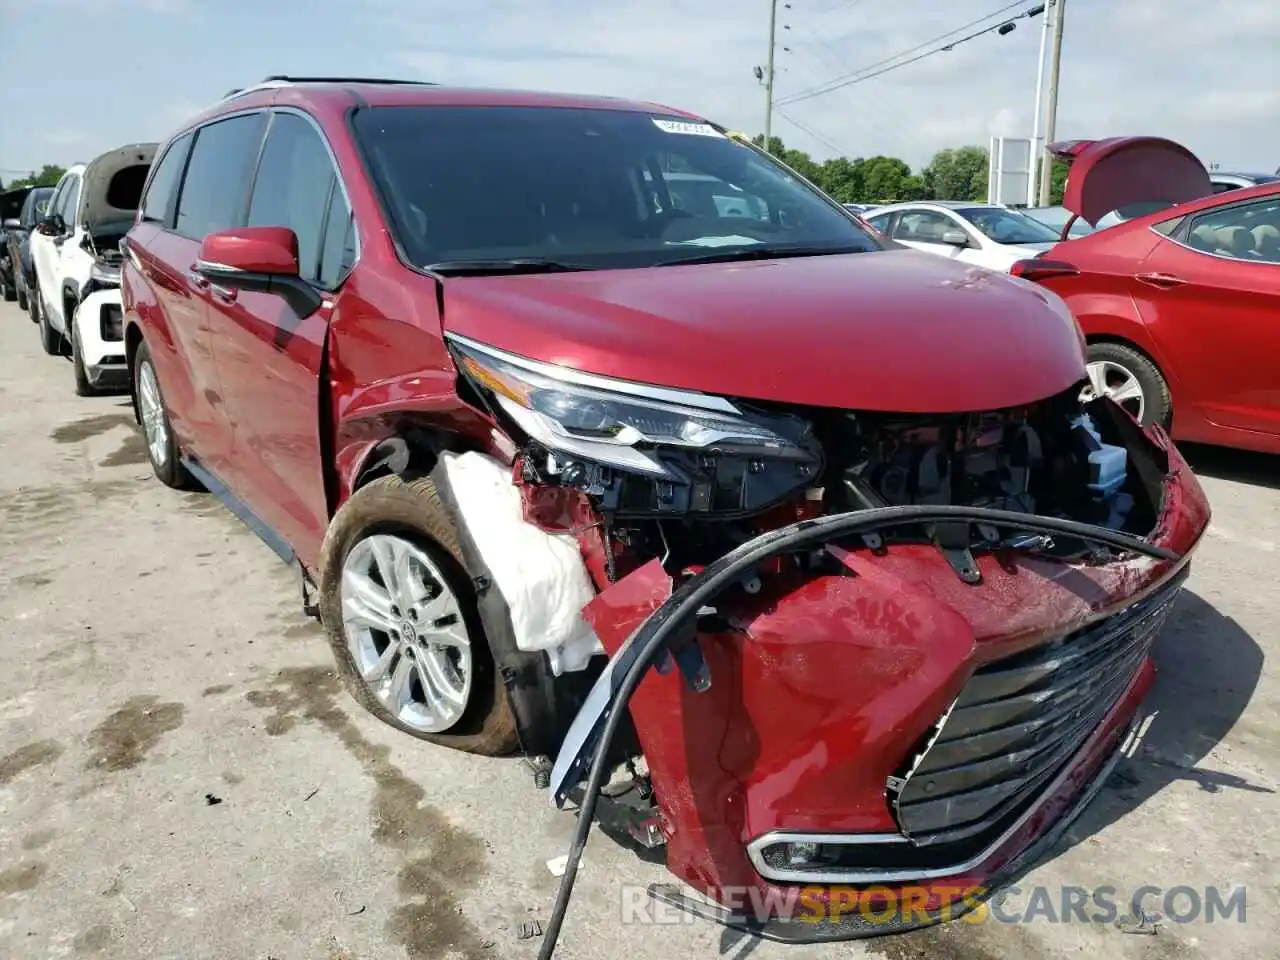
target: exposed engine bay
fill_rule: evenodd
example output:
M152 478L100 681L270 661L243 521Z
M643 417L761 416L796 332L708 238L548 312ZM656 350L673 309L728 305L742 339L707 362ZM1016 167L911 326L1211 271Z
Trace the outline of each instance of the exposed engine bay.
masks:
M807 519L894 506L987 508L1088 524L1125 533L1145 534L1154 526L1163 495L1161 453L1123 411L1104 400L1081 405L1078 386L1030 405L975 413L901 414L761 403L632 384L548 366L454 337L460 392L477 407L488 410L511 442L509 488L496 461L478 473L462 461L448 467L452 473L484 476L490 499L465 511L495 570L512 566L507 592L536 607L545 598L566 596L548 558L579 552L596 592L656 558L676 582L766 532ZM1098 557L1097 546L1069 537L1022 538L1001 544L998 532L969 525L917 524L874 535L867 543L934 542L962 579L975 583L974 551L1012 545L1061 558ZM598 646L564 628L539 639L534 630L519 631L522 650L546 650L556 672L584 670ZM776 557L759 576L810 569L804 556ZM518 575L504 545L520 541L534 550ZM530 610L527 623L569 622L558 610ZM538 531L561 542L536 544L524 534Z
M994 508L1078 520L1119 530L1143 532L1154 522L1155 505L1131 479L1126 447L1106 441L1090 415L1082 410L1074 392L1020 409L946 416L910 416L814 410L781 414L752 410L753 420L793 437L797 448L775 458L761 451L738 452L726 445L695 454L657 449L653 454L665 468L662 476L631 471L573 456L528 438L518 460L519 480L526 493L526 519L549 529L575 529L596 522L607 538L603 556L615 566L608 579L657 555L669 570L706 563L767 529L813 516L893 505L957 505ZM570 517L550 518L543 507L572 491L586 500Z

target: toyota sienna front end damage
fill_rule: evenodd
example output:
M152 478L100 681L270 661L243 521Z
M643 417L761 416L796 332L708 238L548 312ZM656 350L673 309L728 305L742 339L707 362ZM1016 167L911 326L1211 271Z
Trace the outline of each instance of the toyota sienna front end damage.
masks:
M582 610L594 643L611 657L569 730L550 777L555 801L580 803L581 830L564 879L565 898L593 817L647 846L665 846L668 867L681 881L730 908L714 908L667 888L650 892L707 916L783 940L839 939L899 929L914 922L868 924L857 910L820 925L771 916L758 905L786 903L798 887L820 897L872 886L922 896L915 925L952 914L964 890L989 888L1039 854L1099 787L1154 675L1149 649L1185 578L1189 554L1206 527L1210 508L1190 471L1159 426L1145 431L1109 399L1081 403L1081 376L1041 400L979 412L905 413L751 401L639 384L563 369L455 334L450 342L467 387L517 443L511 470L527 523L577 540L596 592ZM631 773L603 799L599 791L622 763Z

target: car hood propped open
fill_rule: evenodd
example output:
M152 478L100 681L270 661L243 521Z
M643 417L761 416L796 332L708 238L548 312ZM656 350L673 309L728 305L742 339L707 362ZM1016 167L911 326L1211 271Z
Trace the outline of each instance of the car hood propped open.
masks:
M123 224L132 220L136 211L148 170L158 148L157 143L138 143L120 147L96 157L86 166L83 176L81 203L84 224L92 231L108 224Z
M878 252L623 270L602 270L503 277L455 277L444 280L444 329L522 356L604 376L720 395L842 409L940 413L998 409L1030 403L1064 391L1084 377L1083 343L1077 325L1056 296L1005 275L905 249Z
M1047 147L1052 154L1070 164L1062 206L1094 226L1109 213L1139 204L1175 205L1204 197L1213 193L1208 171L1191 151L1174 141L1157 137L1119 137L1101 140L1079 140L1056 142Z

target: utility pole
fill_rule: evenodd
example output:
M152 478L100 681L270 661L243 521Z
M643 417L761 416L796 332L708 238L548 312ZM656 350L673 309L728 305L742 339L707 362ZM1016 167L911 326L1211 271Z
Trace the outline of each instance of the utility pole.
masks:
M774 60L776 25L777 0L770 0L769 44L765 78L766 100L764 127L764 148L766 152L771 153L771 125L773 102Z
M1032 134L1030 149L1030 170L1028 176L1026 203L1028 207L1036 207L1039 188L1039 176L1040 166L1045 162L1042 141L1041 121L1044 97L1045 57L1051 25L1049 13L1045 12L1040 39ZM1055 0L1048 0L1047 6L1052 6Z
M1053 16L1053 33L1049 87L1049 100L1046 118L1044 143L1046 147L1054 141L1056 126L1061 56L1066 0L1054 0L1051 8ZM1053 165L1053 159L1045 149L1042 154L1039 206L1049 206L1050 200Z

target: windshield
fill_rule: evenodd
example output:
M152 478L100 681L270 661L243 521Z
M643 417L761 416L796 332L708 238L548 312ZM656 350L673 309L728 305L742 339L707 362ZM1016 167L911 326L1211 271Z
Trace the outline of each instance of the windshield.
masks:
M734 250L789 248L814 253L879 250L882 246L836 206L756 150L727 137L705 123L635 112L577 108L415 106L370 108L356 112L352 123L388 210L393 233L411 262L422 267L451 261L546 260L578 267L643 267L715 250L731 257Z
M1055 242L1059 239L1059 234L1041 222L1016 211L997 208L976 207L960 209L956 211L990 239L1001 244L1019 244Z

